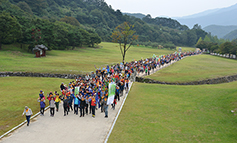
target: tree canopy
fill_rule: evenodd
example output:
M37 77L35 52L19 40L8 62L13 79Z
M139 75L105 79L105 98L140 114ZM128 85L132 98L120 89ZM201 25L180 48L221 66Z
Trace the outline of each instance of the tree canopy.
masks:
M3 12L4 13L0 13L0 50L1 48L2 43L13 43L16 39L16 38L20 36L21 32L21 28L20 25L15 17L10 15L9 13Z
M113 40L113 42L118 43L119 43L120 49L123 59L122 61L124 65L124 61L125 59L126 53L129 49L131 46L133 42L133 41L138 39L138 35L135 35L136 31L135 31L131 28L134 28L134 25L129 24L128 22L125 22L123 23L115 28L115 29L111 36Z

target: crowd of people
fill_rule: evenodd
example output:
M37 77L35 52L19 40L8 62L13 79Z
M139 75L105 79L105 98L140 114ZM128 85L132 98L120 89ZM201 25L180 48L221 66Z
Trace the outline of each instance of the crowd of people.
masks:
M43 117L46 105L45 103L47 99L49 103L50 112L50 116L54 117L56 107L56 112L60 111L59 106L61 100L63 103L64 116L67 116L69 112L73 112L76 116L80 110L80 117L84 117L85 115L92 114L92 117L95 118L95 110L99 110L105 113L105 118L108 118L108 109L110 105L107 101L108 100L109 84L112 82L116 84L115 94L113 102L111 104L112 109L114 109L121 96L123 96L124 92L128 92L130 80L135 81L135 77L140 74L144 74L149 75L151 70L174 61L180 60L183 57L192 55L199 54L199 52L190 52L180 53L176 53L165 55L159 56L153 56L153 58L142 59L138 61L135 60L131 62L117 64L101 68L97 68L96 71L83 77L76 77L74 81L71 82L67 85L61 82L60 88L60 92L51 92L45 96L43 91L41 90L39 94L38 102L40 103L40 112Z

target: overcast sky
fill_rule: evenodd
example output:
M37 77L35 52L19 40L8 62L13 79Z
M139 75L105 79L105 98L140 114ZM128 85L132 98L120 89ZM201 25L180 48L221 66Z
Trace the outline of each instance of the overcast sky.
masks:
M218 8L222 8L227 7L233 5L237 3L237 0L105 0L109 6L110 4L114 10L120 9L122 13L123 12L136 13L150 14L153 18L158 16L177 17L187 16L190 15L205 11L206 10Z

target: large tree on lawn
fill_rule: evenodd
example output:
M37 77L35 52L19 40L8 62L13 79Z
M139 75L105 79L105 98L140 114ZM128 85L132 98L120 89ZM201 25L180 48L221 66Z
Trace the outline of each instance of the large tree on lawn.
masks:
M123 63L124 64L126 53L129 49L134 41L138 39L138 35L135 35L135 32L137 32L131 29L134 28L134 25L131 25L127 22L125 22L120 25L116 27L111 36L113 40L114 41L112 42L119 43L120 49L123 59L122 61Z

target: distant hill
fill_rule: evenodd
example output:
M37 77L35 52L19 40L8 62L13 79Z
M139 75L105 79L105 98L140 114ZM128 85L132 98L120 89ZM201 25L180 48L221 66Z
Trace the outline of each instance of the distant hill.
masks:
M165 26L173 29L177 29L182 31L189 30L189 29L186 25L182 25L176 20L170 18L160 17L152 18L151 15L148 14L148 15L141 19L147 23L157 25Z
M176 18L181 24L184 24L190 27L191 28L194 26L192 25L198 24L202 26L203 27L205 27L209 25L225 25L223 26L232 25L236 25L237 23L237 4L234 5L229 7L218 9L211 10L205 11L204 12L189 16L186 17Z
M77 27L82 28L88 31L90 33L84 33L85 36L91 33L96 33L100 36L103 41L112 42L111 35L115 28L115 27L124 22L127 22L133 25L137 35L139 36L137 41L134 42L135 45L139 44L148 45L155 47L162 44L170 44L166 47L174 47L174 45L185 46L194 46L200 37L204 38L208 34L198 27L190 30L187 26L181 24L176 20L169 18L151 18L149 15L147 18L145 15L141 14L124 15L120 10L116 10L116 11L103 0L37 0L0 0L0 12L5 11L11 15L16 16L23 21L20 21L25 24L24 19L33 19L36 21L37 19L47 21L54 23L64 22ZM146 22L143 20L146 17ZM141 18L135 18L139 16ZM91 41L88 38L87 41Z
M229 33L222 38L226 39L229 39L231 42L233 39L237 39L237 29Z
M214 25L210 25L208 26L203 28L205 31L209 33L210 31L211 35L216 36L219 38L225 38L223 37L232 31L237 29L237 25L226 26Z
M195 18L208 15L209 14L211 14L221 9L219 8L215 9L213 9L204 11L202 12L187 16L179 17L174 17L174 19L182 19Z
M123 15L134 16L134 17L142 19L142 18L146 16L147 15L145 15L141 13L123 13Z

